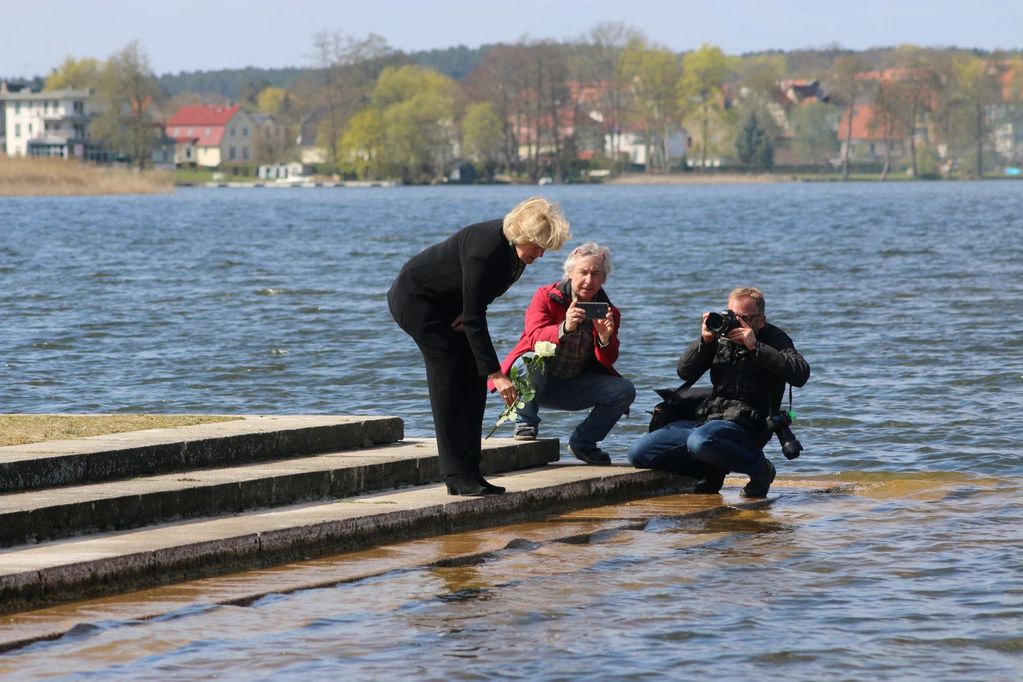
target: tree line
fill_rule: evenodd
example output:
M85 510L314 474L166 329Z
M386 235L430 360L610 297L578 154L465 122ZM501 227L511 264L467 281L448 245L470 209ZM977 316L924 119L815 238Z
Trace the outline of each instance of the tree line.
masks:
M564 181L595 169L657 173L684 170L707 172L717 166L761 172L783 167L840 168L845 178L863 155L853 140L854 122L865 120L882 177L903 168L917 178L945 172L978 176L1000 164L1018 164L1023 97L1023 58L1018 51L989 53L953 48L898 47L857 52L835 48L731 56L712 44L681 54L656 44L626 24L610 22L573 41L527 40L472 50L433 51L434 67L390 47L379 35L356 38L330 31L313 35L309 68L252 74L234 100L250 111L271 114L289 133L254 150L259 162L291 160L312 143L323 151L322 171L354 178L400 178L406 182L430 182L445 175L454 163L471 163L478 178L551 176ZM121 146L135 156L144 141L142 115L172 114L182 104L223 102L222 96L201 92L166 93L160 87L139 45L134 43L105 62L69 58L47 78L47 88L94 84L117 104L108 119L120 121ZM625 154L626 147L642 146L645 163L637 168ZM673 153L672 144L683 130L687 149L684 159ZM112 77L115 62L121 64L122 78ZM100 130L115 137L114 125Z

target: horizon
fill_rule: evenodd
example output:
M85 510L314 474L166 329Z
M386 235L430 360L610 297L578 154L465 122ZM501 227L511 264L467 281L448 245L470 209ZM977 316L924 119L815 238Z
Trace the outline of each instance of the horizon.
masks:
M643 32L652 43L683 53L711 43L731 55L776 51L843 49L858 52L910 44L922 47L990 51L1019 51L1023 46L1018 28L1023 25L1023 2L1010 4L1002 0L974 0L968 13L957 0L863 0L854 7L820 0L636 0L627 4L609 0L522 0L483 7L465 0L438 0L429 4L411 0L383 0L371 6L350 0L294 0L285 7L270 0L252 0L241 9L234 3L207 4L197 0L183 0L171 6L125 0L96 0L84 4L73 0L41 0L4 9L10 26L30 25L45 16L46 32L11 31L0 44L0 77L13 78L45 77L67 57L104 59L138 39L156 75L243 69L298 69L311 67L312 37L317 32L335 32L358 39L373 33L382 37L392 49L407 53L539 40L566 42L581 39L600 23L620 23ZM182 49L183 42L202 49Z

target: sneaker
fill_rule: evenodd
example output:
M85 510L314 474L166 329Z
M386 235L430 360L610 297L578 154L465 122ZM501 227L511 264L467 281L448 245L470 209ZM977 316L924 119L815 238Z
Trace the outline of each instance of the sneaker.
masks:
M594 447L587 450L569 444L568 448L571 454L580 460L588 464L602 466L611 464L610 455L598 447Z
M770 486L776 478L776 471L774 466L770 460L765 459L765 464L761 473L755 476L751 476L750 480L742 490L742 496L752 498L764 498L767 496Z
M538 435L538 426L524 423L516 423L515 431L513 436L514 440L525 441L532 441L537 439Z

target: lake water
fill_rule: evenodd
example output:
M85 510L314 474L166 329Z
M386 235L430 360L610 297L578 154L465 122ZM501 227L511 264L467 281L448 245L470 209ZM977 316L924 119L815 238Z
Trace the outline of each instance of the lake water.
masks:
M502 553L473 568L399 571L369 581L269 598L248 607L199 610L158 622L116 624L0 657L0 669L28 679L53 674L56 656L64 673L85 678L192 678L202 676L299 679L316 677L457 679L734 678L766 674L797 679L1019 679L1023 673L1023 456L1023 182L807 184L626 187L553 186L541 193L562 203L577 243L592 239L612 247L616 269L605 288L623 312L621 370L639 389L634 411L603 444L621 462L630 442L644 431L655 388L676 385L674 361L698 331L701 311L721 309L731 287L750 283L766 291L768 318L788 331L813 368L809 384L793 393L803 455L791 463L769 444L781 479L820 478L861 483L852 494L785 493L767 509L699 520L653 514L643 530L615 534L605 541ZM189 189L168 197L0 198L0 412L397 413L410 436L433 435L422 366L415 345L392 323L383 296L405 259L467 223L500 216L537 187L441 187L295 190ZM560 277L563 253L549 253L490 309L491 330L500 354L511 349L533 290ZM578 416L543 411L542 435L566 438ZM487 422L500 410L492 397Z

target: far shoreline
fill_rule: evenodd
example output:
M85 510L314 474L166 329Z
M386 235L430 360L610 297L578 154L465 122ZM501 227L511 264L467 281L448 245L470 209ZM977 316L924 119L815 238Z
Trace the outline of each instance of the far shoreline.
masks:
M762 173L758 174L728 173L711 173L687 172L685 173L659 174L642 174L642 173L623 175L606 180L601 184L614 185L671 185L694 184L765 184L782 183L800 181L792 175Z

